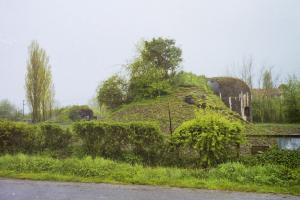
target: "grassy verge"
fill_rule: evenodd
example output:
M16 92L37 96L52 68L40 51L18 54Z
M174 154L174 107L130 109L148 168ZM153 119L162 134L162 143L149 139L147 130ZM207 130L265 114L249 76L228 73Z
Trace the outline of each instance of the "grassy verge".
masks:
M264 165L266 166L245 166L239 163L227 163L210 170L169 168L158 167L152 168L139 165L131 165L124 163L120 163L100 158L93 159L89 157L83 159L71 158L60 160L42 156L29 156L21 154L15 156L7 155L0 157L0 176L5 177L26 179L39 180L45 180L66 181L106 183L131 184L156 185L195 188L218 189L224 190L261 192L284 193L300 195L300 169L293 170L280 166Z
M255 134L268 135L289 134L300 134L300 124L286 124L268 123L257 123L255 124L250 126L250 125L247 127L246 132L247 134L251 135Z

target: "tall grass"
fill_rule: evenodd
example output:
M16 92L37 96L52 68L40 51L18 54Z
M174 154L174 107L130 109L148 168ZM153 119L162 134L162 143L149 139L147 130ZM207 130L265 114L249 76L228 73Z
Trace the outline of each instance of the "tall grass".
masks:
M228 163L220 165L216 168L210 170L196 169L165 168L161 167L152 168L139 165L132 165L99 158L92 159L91 157L86 157L82 159L74 158L69 158L62 160L52 158L44 156L29 156L22 154L17 155L6 155L0 157L0 176L46 180L55 180L93 182L125 183L138 184L163 185L183 187L219 189L268 192L274 192L296 194L300 194L300 169L289 169L282 166L267 165L263 166L255 166L247 167L239 163Z

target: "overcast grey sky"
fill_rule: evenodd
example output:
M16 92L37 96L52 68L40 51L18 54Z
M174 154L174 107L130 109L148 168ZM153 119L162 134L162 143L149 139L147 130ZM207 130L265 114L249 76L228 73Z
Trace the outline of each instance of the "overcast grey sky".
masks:
M135 46L138 41L159 36L172 38L176 40L178 46L182 48L184 61L182 66L184 70L208 76L224 75L228 66L241 62L244 57L252 56L257 68L263 65L273 66L276 73L280 73L282 78L291 73L300 75L300 0L164 0L80 0L0 0L0 99L9 99L19 107L25 97L24 82L29 43L36 39L49 55L56 92L56 98L61 105L76 104L86 104L91 97L95 95L95 91L98 84L114 73L119 71L122 65L130 61L135 54Z

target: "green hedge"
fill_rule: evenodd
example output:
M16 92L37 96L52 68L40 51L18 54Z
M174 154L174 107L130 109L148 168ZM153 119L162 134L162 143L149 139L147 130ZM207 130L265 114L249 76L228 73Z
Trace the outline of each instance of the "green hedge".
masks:
M21 152L26 153L40 153L46 150L53 152L59 152L61 153L67 150L71 143L71 138L72 136L69 130L65 130L57 125L50 124L46 124L36 125L19 122L5 121L0 121L0 153L17 153Z
M265 164L282 165L289 168L299 168L300 166L300 151L298 150L286 150L275 148L273 148L261 154L241 157L240 161L245 164L248 165L252 166L254 165Z
M101 122L92 121L88 122L78 122L73 125L73 129L78 136L82 139L85 153L92 156L101 156L114 159L122 159L131 162L139 161L150 164L158 161L161 148L162 148L164 141L163 137L157 124L142 122L121 123L113 122Z
M71 151L72 134L69 129L63 129L58 125L45 123L40 125L40 126L44 141L43 145L43 149L45 152L45 150L55 155L60 155L60 156L64 155L68 155L72 152Z
M24 123L19 122L1 121L0 122L0 152L3 153L18 153L16 152L33 153L39 151L43 143L43 138L40 130L35 126Z

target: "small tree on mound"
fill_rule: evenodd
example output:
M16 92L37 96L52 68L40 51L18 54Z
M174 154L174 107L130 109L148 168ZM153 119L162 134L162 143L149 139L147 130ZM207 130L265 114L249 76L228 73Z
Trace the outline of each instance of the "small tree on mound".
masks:
M99 87L97 92L97 96L98 102L100 106L105 105L112 109L116 108L126 101L127 95L127 85L126 80L122 79L119 75L114 75L102 83Z
M127 69L129 73L129 99L144 98L151 98L166 94L170 91L169 90L173 83L175 75L180 67L180 63L182 62L182 50L175 45L175 41L171 39L160 38L154 38L148 41L143 41L143 42L137 53L138 55L131 64L128 65Z
M179 158L183 161L192 162L199 165L199 164L204 167L209 167L219 163L223 162L231 157L235 155L234 151L239 144L243 141L243 127L241 123L237 121L232 121L223 115L209 110L201 110L196 112L196 118L192 120L185 122L179 127L175 131L175 132L172 136L172 143L178 147L178 154Z

